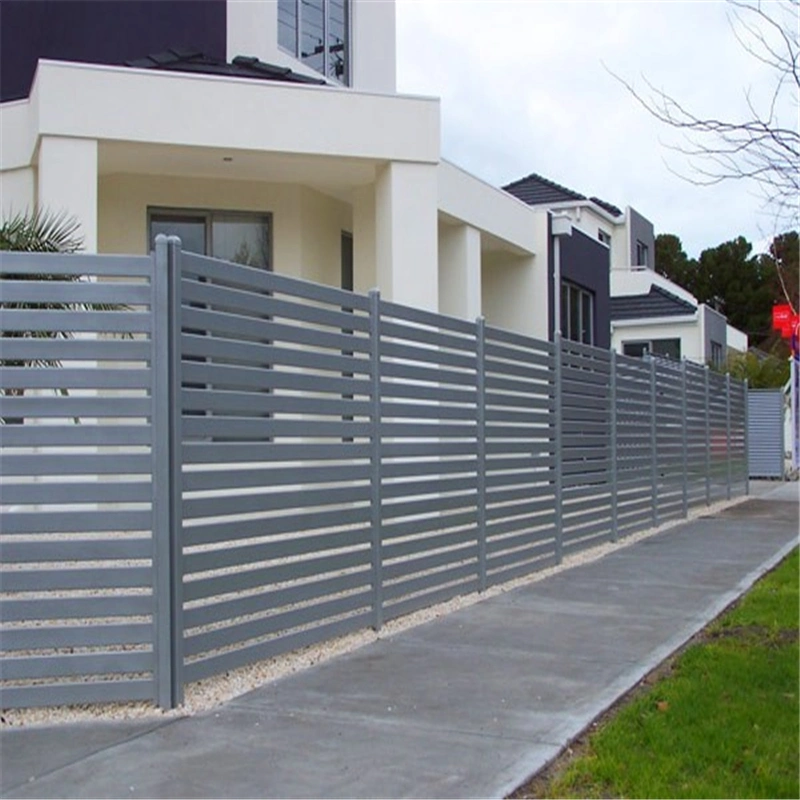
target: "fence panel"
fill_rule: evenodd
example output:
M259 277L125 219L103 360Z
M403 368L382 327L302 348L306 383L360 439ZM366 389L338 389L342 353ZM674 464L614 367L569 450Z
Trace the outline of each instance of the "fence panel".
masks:
M487 326L485 330L485 414L486 420L485 499L487 571L487 585L499 583L556 563L556 489L554 348L552 344L541 342Z
M381 569L384 618L388 619L478 588L480 547L476 496L478 487L477 348L475 324L407 308L393 303L380 302L380 377Z
M372 601L370 473L371 400L368 298L290 279L249 267L225 263L184 253L181 266L181 377L184 669L187 682L365 626L371 620Z
M707 447L706 442L708 415L706 392L706 381L708 369L685 361L686 376L686 426L687 448L687 485L688 503L690 508L706 502Z
M157 700L156 597L154 593L154 418L156 412L153 261L149 258L3 253L0 257L2 316L2 350L0 357L0 493L2 497L2 532L0 580L2 706L17 707L106 701Z
M658 500L658 518L661 522L683 516L684 461L683 444L684 439L683 376L681 363L658 359L655 363L656 379L656 402L655 415L657 435L656 440L658 472L656 493Z
M731 379L729 391L730 403L730 465L732 486L733 492L740 493L746 490L749 477L747 445L747 407L748 389L745 383Z
M562 445L561 450L561 464L563 491L561 509L562 517L563 554L567 554L596 544L613 537L611 479L612 461L611 359L610 352L564 340L561 349L561 387L560 404Z
M728 495L728 468L729 442L727 392L727 384L725 376L710 371L708 375L709 385L709 440L708 445L710 493L711 502L723 499Z
M652 441L651 367L645 360L618 355L616 359L617 369L617 406L616 410L617 432L617 484L618 488L617 505L618 531L620 535L625 535L647 528L653 523L652 482L654 452Z

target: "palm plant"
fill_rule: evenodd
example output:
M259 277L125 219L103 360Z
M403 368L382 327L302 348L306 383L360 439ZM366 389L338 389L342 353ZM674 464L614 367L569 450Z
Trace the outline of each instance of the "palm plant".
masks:
M64 212L55 212L48 210L37 210L32 212L18 212L0 220L0 251L11 251L35 253L74 253L82 249L83 243L78 220ZM0 253L0 311L15 309L46 309L70 311L101 310L117 310L125 308L121 305L93 303L69 303L56 301L40 302L10 302L3 300L2 282L6 280L59 281L81 281L82 275L56 275L47 273L25 274L15 274L6 267L7 263ZM2 338L30 338L63 339L72 338L73 334L69 331L3 331ZM0 344L0 367L25 367L29 366L60 367L60 361L53 359L20 360L3 358ZM2 394L9 396L22 396L25 388L11 387L2 390ZM59 394L68 395L67 389L58 389ZM11 423L12 419L0 419L0 422Z
M75 253L83 247L83 240L79 233L79 222L65 212L56 213L48 210L37 210L33 212L17 212L7 219L0 220L0 251L42 252L59 253ZM48 276L38 276L34 279L47 279ZM2 277L11 278L10 274ZM22 276L14 276L16 280Z

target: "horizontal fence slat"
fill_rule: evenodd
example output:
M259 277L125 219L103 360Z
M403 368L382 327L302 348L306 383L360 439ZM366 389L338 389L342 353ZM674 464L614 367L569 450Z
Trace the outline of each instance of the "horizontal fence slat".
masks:
M126 334L149 333L151 328L151 317L149 313L132 311L66 310L40 309L3 309L2 329L6 331L26 333L32 331L40 332L61 333L66 331L78 333L121 333Z
M152 679L130 679L132 680L97 681L73 683L61 683L27 686L11 686L2 688L3 705L9 708L54 706L61 705L82 705L92 703L115 702L125 702L141 700L154 700L155 688Z
M152 356L152 342L146 339L83 339L71 338L67 339L51 337L45 338L25 338L19 337L3 337L0 346L2 359L7 361L20 360L28 361L43 360L52 362L57 361L62 362L68 360L95 360L107 362L120 361L149 361Z

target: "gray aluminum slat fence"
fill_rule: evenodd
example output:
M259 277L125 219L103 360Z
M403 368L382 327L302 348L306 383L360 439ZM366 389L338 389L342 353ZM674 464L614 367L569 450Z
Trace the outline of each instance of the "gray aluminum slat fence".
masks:
M2 385L25 394L2 397L1 417L26 424L3 426L2 706L145 698L167 707L181 703L184 684L296 648L383 622L440 601L535 572L577 551L686 514L690 507L747 489L745 386L692 365L633 359L569 341L549 342L384 301L187 253L161 238L153 258L3 256L3 273L69 272L95 281L3 281L3 302L43 298L121 304L125 309L72 313L47 309L3 313L8 332L76 329L76 339L3 339ZM14 367L11 358L59 358L60 366ZM47 394L47 388L69 388L69 396Z

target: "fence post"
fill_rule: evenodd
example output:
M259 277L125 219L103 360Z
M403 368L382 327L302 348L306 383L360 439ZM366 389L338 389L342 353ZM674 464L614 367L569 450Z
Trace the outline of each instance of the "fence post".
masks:
M744 457L745 495L749 496L750 492L749 477L749 379L745 378L743 386L744 406Z
M170 508L170 545L172 570L171 595L172 634L173 638L172 692L174 706L182 704L184 695L183 665L183 572L182 527L182 410L181 393L182 389L181 340L181 240L176 236L169 236L167 240L169 295L169 326L170 414L169 418L170 474L169 484L171 497Z
M730 392L731 388L730 377L730 373L726 373L726 458L727 464L726 475L727 479L726 496L727 500L731 500L732 478L731 440L731 403Z
M684 518L688 518L688 429L687 410L688 406L687 401L687 368L686 361L684 358L681 363L682 387L682 421L681 425L682 441L683 492L682 498L683 508L683 514Z
M612 527L611 538L614 543L618 540L618 483L617 460L617 368L616 351L612 349L610 353L610 451L611 463L610 467L611 487L611 510L612 516L611 523Z
M649 357L650 363L651 415L651 449L652 453L651 468L652 492L652 518L653 526L657 527L659 523L658 498L658 469L657 446L657 384L656 361L652 354Z
M705 423L705 468L706 490L706 506L710 505L711 501L711 453L710 430L710 402L709 379L710 372L707 363L704 367L704 381Z
M182 557L181 537L182 525L181 502L182 483L181 465L180 284L180 239L159 235L155 240L153 327L153 455L154 555L155 581L154 589L156 638L155 645L155 677L157 701L162 710L174 708L183 702Z
M383 621L382 551L381 444L380 350L380 293L376 288L369 292L370 373L371 395L371 502L372 562L373 616L373 627L377 632L382 627Z
M155 645L154 687L158 706L165 710L173 707L171 682L172 662L170 541L170 502L169 479L170 471L169 432L170 401L169 396L169 296L167 243L166 236L161 234L156 237L153 265L152 348L152 462L154 601Z
M563 347L561 333L557 331L554 335L554 421L555 499L555 548L556 562L561 564L563 557L563 497L562 474L562 367Z
M477 392L477 524L478 550L478 577L479 591L484 591L487 587L486 494L486 412L485 389L485 320L482 316L476 319L476 370Z

